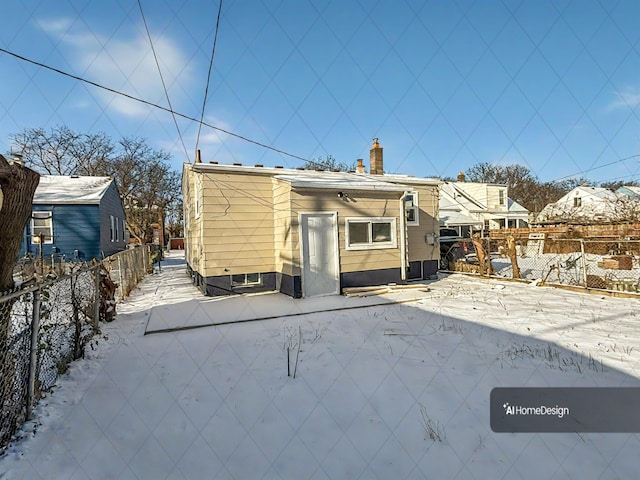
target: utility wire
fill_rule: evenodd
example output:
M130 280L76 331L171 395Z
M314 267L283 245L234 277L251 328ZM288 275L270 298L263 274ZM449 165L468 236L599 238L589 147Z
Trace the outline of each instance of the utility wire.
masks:
M319 163L260 142L248 138L244 136L224 129L199 120L195 118L151 102L102 85L87 79L80 77L31 59L25 57L0 47L0 52L5 53L18 59L60 74L81 82L86 83L93 86L147 105L173 114L177 116L191 121L200 123L205 126L228 135L283 155L311 164L320 165Z
M168 92L161 69L146 19L144 12L142 7L141 0L138 0L138 4L145 28L148 38L149 42L160 77L169 108L172 112L172 117L179 137L183 147L187 162L189 162L189 157L184 140L177 122L176 116L173 109Z
M210 80L216 47L219 28L219 25L222 7L222 0L220 0L219 5L216 24L213 44L209 66L205 91L199 125L196 140L196 144L195 149L197 153L197 149L198 151L199 140L205 112L205 108L208 95Z
M640 154L636 154L630 156L613 161L602 165L585 170L571 175L569 175L555 179L553 182L555 182L574 177L578 175L582 175L589 172L602 168L626 161L635 158L640 157Z

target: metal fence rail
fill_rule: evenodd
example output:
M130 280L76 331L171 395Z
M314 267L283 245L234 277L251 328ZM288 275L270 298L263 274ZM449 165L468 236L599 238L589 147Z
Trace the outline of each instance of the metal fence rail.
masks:
M78 267L68 275L29 287L0 295L0 453L10 442L15 433L29 416L44 392L55 384L59 375L65 372L69 363L83 356L85 347L93 336L99 331L99 320L105 316L105 273L111 271L111 278L119 284L119 299L125 298L148 271L150 260L148 247L139 247L113 256L98 265Z
M540 236L541 238L515 239L515 252L520 279L539 280L547 284L569 285L589 288L636 293L640 293L640 240L620 239L556 238ZM512 262L507 250L507 239L483 238L482 244L485 251L490 252L492 272L494 276L511 278L515 276ZM454 264L452 270L480 273L475 250L471 248L472 253Z

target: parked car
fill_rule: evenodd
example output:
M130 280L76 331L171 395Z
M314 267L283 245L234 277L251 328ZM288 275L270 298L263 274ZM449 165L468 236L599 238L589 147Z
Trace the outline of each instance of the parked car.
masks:
M468 242L460 236L459 236L457 231L453 229L442 228L439 233L440 251L440 270L449 270L451 264L464 258L467 254L469 249Z

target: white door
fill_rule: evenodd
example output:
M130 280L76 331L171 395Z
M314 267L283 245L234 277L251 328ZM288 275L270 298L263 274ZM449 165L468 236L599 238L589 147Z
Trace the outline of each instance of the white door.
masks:
M337 213L299 213L301 252L302 291L304 297L339 294L339 274L337 220Z

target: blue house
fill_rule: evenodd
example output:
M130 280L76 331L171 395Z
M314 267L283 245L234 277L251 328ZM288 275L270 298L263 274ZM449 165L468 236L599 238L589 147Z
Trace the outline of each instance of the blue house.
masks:
M77 176L53 176L43 175L34 195L32 216L26 227L21 250L22 255L27 253L38 257L42 245L42 256L64 255L66 261L100 259L125 249L128 243L124 209L114 181L109 177Z

